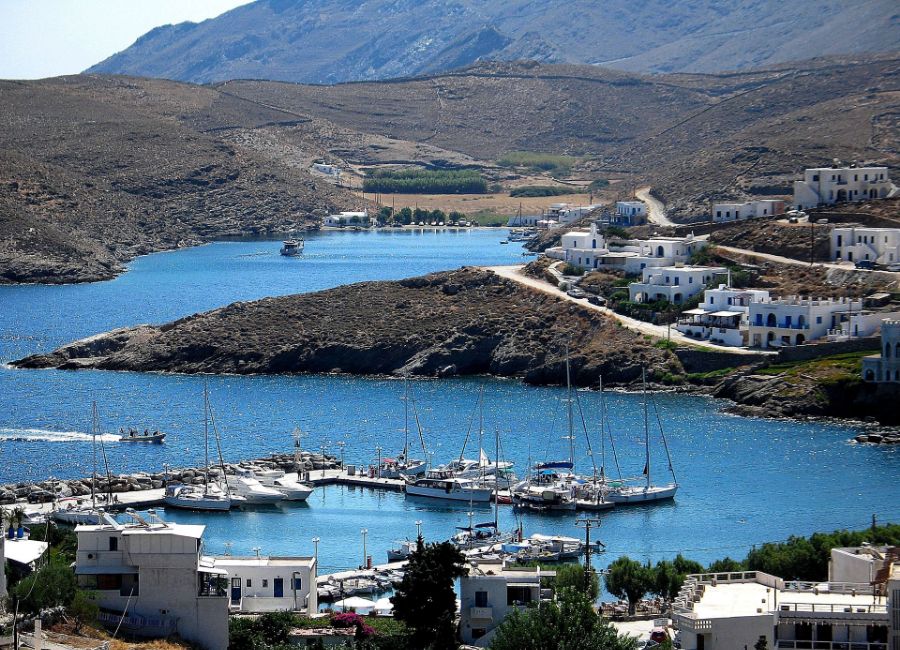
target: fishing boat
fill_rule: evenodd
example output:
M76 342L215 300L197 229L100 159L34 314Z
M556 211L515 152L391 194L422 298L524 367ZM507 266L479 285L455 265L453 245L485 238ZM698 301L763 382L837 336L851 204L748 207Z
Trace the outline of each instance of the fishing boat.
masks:
M304 249L305 243L304 239L302 237L298 238L291 238L283 241L283 245L279 253L283 256L294 257L301 255Z
M163 502L169 507L192 510L213 511L229 510L233 504L226 485L224 489L217 483L211 482L209 467L209 425L211 417L207 383L204 381L204 428L205 460L204 465L205 481L202 486L186 485L178 483L171 483L167 484ZM235 505L243 500L236 500Z
M427 463L423 460L410 458L409 439L409 411L410 401L408 376L404 380L404 436L404 447L396 459L390 458L379 459L379 465L378 476L382 478L395 479L401 479L411 477L418 477L424 474L427 468ZM420 440L424 451L424 442L421 429L418 422L418 418L416 413L416 422Z
M434 470L426 473L425 477L416 479L405 486L405 492L407 496L427 497L447 500L486 503L490 501L492 489L479 486L477 481L454 477L452 472Z
M387 551L387 556L388 562L398 562L408 560L411 554L417 550L418 542L409 540L402 540L394 543L394 546Z
M119 442L125 442L158 443L163 443L167 434L158 430L151 432L146 428L142 433L132 427L127 432L122 428L119 429Z
M651 461L649 427L649 415L648 410L649 400L646 388L646 373L645 368L642 372L645 461L643 473L644 485L622 485L610 491L607 498L617 504L630 504L654 502L673 499L677 491L678 487L665 435L658 417L660 431L668 462L668 467L673 479L671 483L660 485L653 485L651 475Z

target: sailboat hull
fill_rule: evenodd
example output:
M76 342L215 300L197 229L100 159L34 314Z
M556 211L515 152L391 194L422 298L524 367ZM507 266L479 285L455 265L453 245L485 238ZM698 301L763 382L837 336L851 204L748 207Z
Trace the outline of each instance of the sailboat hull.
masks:
M426 497L445 500L449 500L467 502L489 502L491 497L491 490L483 488L459 489L452 487L449 489L442 487L435 487L407 484L405 490L408 496Z
M627 504L652 502L673 499L678 489L678 485L672 484L664 486L624 487L610 492L607 496L607 500L616 504Z
M166 506L175 508L202 511L225 511L230 509L232 505L230 498L208 498L201 496L193 498L173 496L171 497L166 497L164 501Z

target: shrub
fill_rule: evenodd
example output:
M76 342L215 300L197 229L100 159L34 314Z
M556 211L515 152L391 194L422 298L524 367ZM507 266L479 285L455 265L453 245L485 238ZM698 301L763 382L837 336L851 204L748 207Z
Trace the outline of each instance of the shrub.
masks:
M367 192L425 194L474 193L486 193L488 189L487 183L476 170L437 170L402 169L398 170L372 170L370 177L363 180L363 191Z
M533 186L525 186L514 188L509 193L510 197L543 197L567 195L579 192L580 188L579 189L562 186L552 186L537 185Z

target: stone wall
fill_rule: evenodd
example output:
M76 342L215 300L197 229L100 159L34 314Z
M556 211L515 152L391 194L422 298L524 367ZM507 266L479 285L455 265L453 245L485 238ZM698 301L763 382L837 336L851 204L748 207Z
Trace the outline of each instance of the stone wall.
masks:
M745 354L722 352L710 352L697 349L681 348L674 351L686 373L705 373L735 367L755 364L773 356L762 354Z
M880 350L880 336L871 336L873 337L853 338L845 341L833 342L813 343L797 346L780 348L777 358L779 362L792 361L804 361L820 357L852 352L871 350L876 352Z

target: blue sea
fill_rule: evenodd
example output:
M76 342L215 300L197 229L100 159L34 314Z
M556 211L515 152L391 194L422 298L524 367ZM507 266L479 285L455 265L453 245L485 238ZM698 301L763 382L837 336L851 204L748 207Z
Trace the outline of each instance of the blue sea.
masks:
M900 521L900 449L851 444L854 428L837 424L789 422L735 417L721 412L725 404L703 397L659 393L652 398L662 421L680 488L675 502L604 512L599 537L608 545L601 566L621 554L655 560L682 552L705 562L723 556L742 557L752 545L818 530L864 527L872 519ZM454 231L335 232L309 236L303 258L282 258L277 241L231 241L139 258L116 280L82 285L0 287L0 363L55 347L63 343L118 327L161 322L241 300L319 290L352 282L399 278L468 265L512 264L524 261L518 244L501 245L505 230ZM15 370L3 365L0 369L0 482L89 475L91 401L97 402L104 430L111 432L122 426L151 427L170 432L165 446L106 445L112 472L161 471L164 465L181 466L202 462L202 377L159 374ZM298 426L305 432L304 447L340 456L341 447L347 463L369 465L381 454L395 455L403 445L403 383L395 379L333 376L210 376L210 399L221 428L224 458L230 462L292 448L291 431ZM405 499L402 494L334 486L317 490L307 503L245 512L201 514L166 512L171 520L206 523L206 551L217 553L299 555L313 553L312 537L318 537L321 571L350 568L363 562L362 530L366 528L366 551L379 563L394 540L414 536L418 519L428 539L444 539L469 522L468 506ZM516 380L462 378L410 382L430 459L440 463L458 455L475 416L479 392L484 388L485 448L492 457L495 434L499 431L503 455L521 474L530 462L567 456L565 390L525 386ZM605 398L622 474L634 476L644 468L641 395L607 392ZM600 450L600 394L579 390L580 415L575 417L579 470L591 473L589 443L597 463L605 450L608 472L616 473L608 441ZM573 516L525 515L522 520L526 532L580 534ZM651 438L653 478L668 479L667 461L657 426ZM501 507L500 519L507 528L517 524L509 507ZM472 517L490 521L491 509L480 509ZM477 440L469 442L468 456L477 456Z

